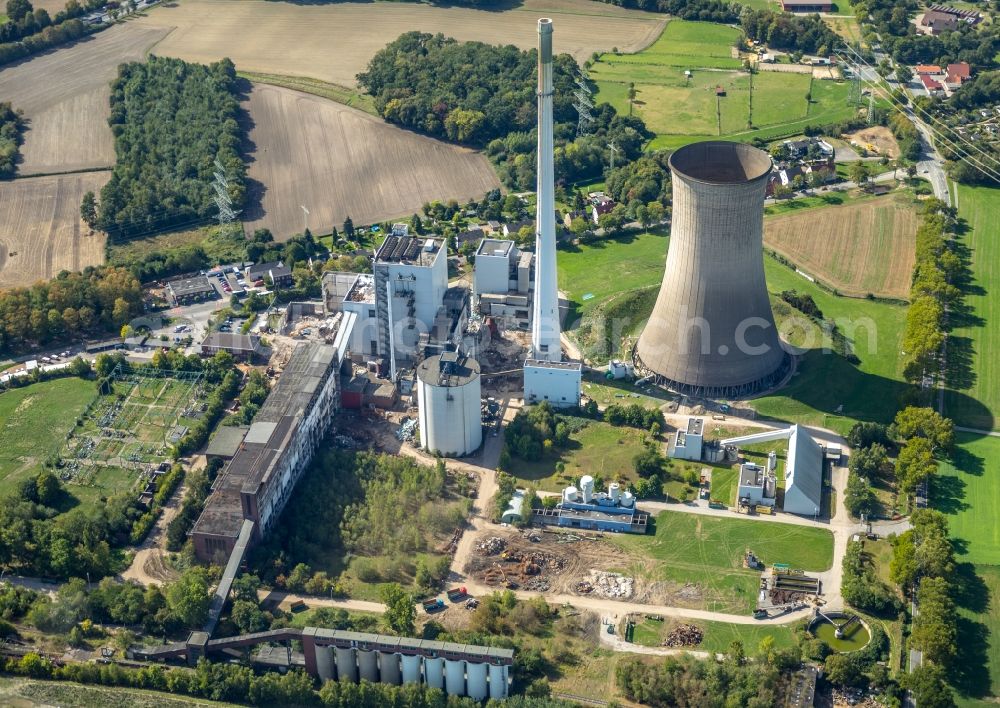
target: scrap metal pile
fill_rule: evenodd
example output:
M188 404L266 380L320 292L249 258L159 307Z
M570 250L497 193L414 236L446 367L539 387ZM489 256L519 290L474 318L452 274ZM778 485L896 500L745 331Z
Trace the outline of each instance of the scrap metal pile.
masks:
M672 648L691 647L697 646L703 641L704 633L700 627L690 624L680 624L671 631L663 642L664 646Z

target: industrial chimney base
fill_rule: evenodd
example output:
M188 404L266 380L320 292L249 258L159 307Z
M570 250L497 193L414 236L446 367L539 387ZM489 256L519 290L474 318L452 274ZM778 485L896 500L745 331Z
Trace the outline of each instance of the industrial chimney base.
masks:
M636 371L649 376L653 376L656 384L676 393L688 396L712 399L736 399L749 398L777 387L782 384L792 368L792 358L786 351L777 369L766 376L747 383L736 385L718 386L696 385L670 379L654 371L644 364L638 354L637 347L633 347L632 360Z

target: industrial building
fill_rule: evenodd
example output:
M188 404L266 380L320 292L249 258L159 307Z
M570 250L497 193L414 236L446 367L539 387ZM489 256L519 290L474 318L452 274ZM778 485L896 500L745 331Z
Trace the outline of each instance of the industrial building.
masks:
M730 398L751 395L777 384L787 370L788 358L778 338L764 277L762 245L764 192L772 165L768 154L747 144L708 140L683 147L672 153L669 162L672 175L673 205L671 235L664 277L653 311L633 351L637 370L655 375L659 383L687 395Z
M768 431L721 440L722 445L726 447L734 447L778 440L788 440L788 450L785 467L785 480L783 510L788 513L814 517L819 515L822 507L824 450L809 434L803 426L796 424L788 428Z
M256 335L242 334L230 332L217 332L210 332L201 343L201 355L206 356L212 356L221 351L231 354L237 361L251 363L259 363L268 359L270 351L262 345L260 337Z
M524 400L529 403L547 400L557 406L578 406L583 368L579 362L562 362L561 329L557 286L554 187L553 97L553 25L551 19L543 18L538 21L538 109L537 176L535 283L532 307L531 329L532 335L531 352L524 365Z
M179 279L167 283L166 290L172 305L179 306L216 298L218 297L218 293L205 274L192 277Z
M398 367L416 362L420 334L431 332L448 287L446 240L441 239L387 236L378 250L374 262L374 296L377 321L377 346L379 356L388 361L393 380Z
M563 490L561 500L555 509L534 509L533 522L541 524L557 525L563 527L625 533L645 534L648 528L649 514L637 510L635 497L631 492L623 491L618 483L610 483L607 492L594 492L594 480L592 476L586 475L580 479L580 487L570 486Z
M253 527L249 542L258 542L277 520L301 474L308 465L329 427L338 402L338 370L343 354L337 347L308 342L297 347L255 418L238 450L220 473L191 533L197 558L204 561L213 561L233 553L246 520L252 522Z
M476 254L474 276L474 292L481 313L504 323L507 328L528 330L531 321L533 270L534 257L532 253L519 250L512 240L482 239Z
M222 425L217 428L207 447L205 454L208 461L216 459L229 460L236 455L243 443L249 429L247 425L236 426Z
M455 352L447 352L425 359L417 368L417 384L420 442L423 449L450 457L461 457L474 453L482 444L482 422L480 366L476 360Z
M776 503L776 479L772 471L753 463L748 462L741 465L739 474L737 499L740 504L747 506L755 506L760 505L773 507Z
M703 419L692 417L688 419L686 429L677 431L674 437L673 444L669 452L670 456L679 459L698 461L702 460L703 438Z
M301 662L308 674L323 681L332 680L358 682L363 680L397 685L412 683L439 689L450 695L471 697L476 700L500 700L508 697L514 652L510 649L312 627L298 628L288 627L259 633L214 639L204 632L194 632L187 641L152 647L134 647L127 652L130 659L158 661L184 659L193 666L201 656L229 656L262 644L302 642Z

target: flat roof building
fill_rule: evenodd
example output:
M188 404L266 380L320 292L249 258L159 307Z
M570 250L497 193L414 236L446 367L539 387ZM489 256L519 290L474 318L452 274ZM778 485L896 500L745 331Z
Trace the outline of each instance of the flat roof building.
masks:
M701 418L689 417L685 430L679 430L675 433L673 446L670 452L670 456L679 459L698 461L702 460L703 438L703 422Z
M205 275L200 275L192 277L180 279L168 282L166 288L172 303L176 306L211 299L218 297L217 291Z
M249 428L242 444L218 477L203 510L192 531L196 556L207 562L232 552L245 519L255 523L253 541L257 542L270 530L287 502L295 485L327 431L338 404L337 375L340 361L336 347L307 342L298 346Z
M582 365L578 362L549 361L538 359L526 359L524 366L524 400L527 405L548 401L555 407L579 407L581 393Z
M229 352L237 361L253 363L267 358L267 350L262 345L260 336L248 335L230 332L211 332L206 336L201 345L201 353L205 356L211 356L220 351Z
M206 457L210 460L217 459L229 460L239 451L249 429L247 425L235 426L222 425L217 430L210 441L206 450Z

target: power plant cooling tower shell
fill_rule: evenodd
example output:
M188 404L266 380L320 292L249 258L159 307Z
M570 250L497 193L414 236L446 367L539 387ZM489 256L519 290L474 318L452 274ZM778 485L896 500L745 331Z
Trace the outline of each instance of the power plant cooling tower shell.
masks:
M685 146L671 155L673 203L671 235L664 276L654 309L636 347L636 362L657 375L663 384L684 393L713 397L736 397L750 395L774 385L786 371L787 357L780 343L767 293L762 260L763 208L767 180L773 164L765 152L744 144L712 140Z

